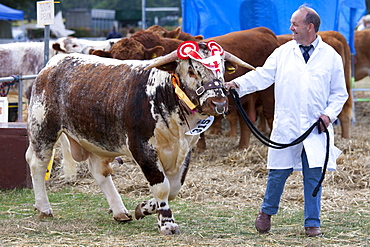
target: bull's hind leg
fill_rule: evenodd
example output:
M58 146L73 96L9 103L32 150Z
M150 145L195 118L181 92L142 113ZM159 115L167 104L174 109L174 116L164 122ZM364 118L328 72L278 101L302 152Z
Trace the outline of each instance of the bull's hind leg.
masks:
M88 160L89 169L93 176L95 180L104 194L108 202L110 209L113 213L113 216L116 221L124 222L132 220L132 217L124 205L120 196L113 183L111 175L110 176L111 170L108 160L101 160L101 158L91 153Z
M76 181L77 177L77 171L76 167L77 165L76 161L72 158L70 143L66 134L62 133L60 136L59 140L61 145L61 149L63 160L62 158L61 164L63 168L64 173L64 177L66 181L71 182Z
M48 216L52 217L53 213L49 202L46 190L45 181L45 176L47 169L48 164L50 160L52 153L52 148L44 149L41 154L37 154L34 149L31 141L26 153L26 159L29 164L31 172L32 179L35 199L36 203L35 204L35 209L39 211L39 217L43 217Z

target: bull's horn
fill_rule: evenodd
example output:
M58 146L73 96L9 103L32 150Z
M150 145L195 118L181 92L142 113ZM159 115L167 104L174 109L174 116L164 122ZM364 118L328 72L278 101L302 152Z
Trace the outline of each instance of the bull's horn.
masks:
M148 66L143 70L149 70L155 67L156 67L172 62L177 60L178 58L177 54L177 50L174 51L164 56L160 57L156 59Z
M226 51L225 52L225 60L229 61L230 62L246 68L253 70L255 70L255 68L251 65L245 62L237 57Z

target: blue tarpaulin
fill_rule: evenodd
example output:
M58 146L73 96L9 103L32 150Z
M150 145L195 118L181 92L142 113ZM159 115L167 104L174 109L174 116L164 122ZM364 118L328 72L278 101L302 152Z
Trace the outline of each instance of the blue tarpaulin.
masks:
M13 9L2 4L0 4L0 20L24 20L24 12L20 10Z
M271 29L276 35L292 33L289 29L291 15L298 7L304 3L316 10L321 18L321 22L320 31L326 31L331 30L338 31L345 36L353 53L354 51L353 33L358 20L365 14L366 10L365 0L309 0L305 1L269 0L202 0L182 0L182 13L183 21L182 25L183 31L187 32L193 35L202 35L206 38L213 37L236 31L244 30L256 27L263 26Z

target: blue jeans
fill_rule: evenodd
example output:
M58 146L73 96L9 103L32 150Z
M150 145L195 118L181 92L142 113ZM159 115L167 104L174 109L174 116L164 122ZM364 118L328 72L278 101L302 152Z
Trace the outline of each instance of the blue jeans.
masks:
M322 168L309 168L308 161L304 147L301 155L302 163L303 182L304 192L304 227L320 227L320 211L321 193L322 189L320 189L316 197L312 197L312 192L317 185L321 177L322 172ZM260 210L269 215L275 215L278 211L280 200L284 189L285 183L289 175L293 172L293 168L289 169L270 169L268 176L267 184L264 199Z

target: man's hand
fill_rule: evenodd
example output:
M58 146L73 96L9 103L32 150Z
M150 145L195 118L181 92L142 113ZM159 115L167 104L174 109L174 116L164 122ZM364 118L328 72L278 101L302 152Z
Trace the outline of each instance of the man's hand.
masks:
M226 82L225 85L226 90L229 91L231 88L234 89L238 87L235 83L236 82L231 81L230 82Z
M330 123L331 122L329 117L326 115L322 114L319 118L321 118L324 122L326 127L328 127ZM325 131L325 129L321 122L320 121L319 129L320 127L319 132L320 133Z

